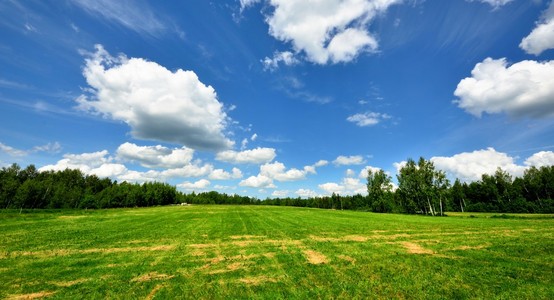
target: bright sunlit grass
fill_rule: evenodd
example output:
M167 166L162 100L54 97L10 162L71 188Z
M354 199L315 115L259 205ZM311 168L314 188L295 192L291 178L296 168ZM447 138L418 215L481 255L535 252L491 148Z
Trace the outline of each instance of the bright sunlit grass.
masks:
M445 218L281 207L237 206L176 206L170 207L84 211L0 212L0 298L15 298L19 297L148 299L197 298L304 298L517 298L550 299L554 297L554 218L492 218L479 214L451 214Z

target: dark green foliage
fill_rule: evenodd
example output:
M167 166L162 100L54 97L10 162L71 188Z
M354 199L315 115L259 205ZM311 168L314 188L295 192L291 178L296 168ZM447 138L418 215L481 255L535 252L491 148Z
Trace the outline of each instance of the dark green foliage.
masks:
M492 212L505 213L554 213L554 166L527 169L522 178L512 179L508 173L499 169L492 175L484 174L479 182L463 183L458 180L451 186L444 173L436 170L432 162L420 157L417 163L410 158L398 174L399 189L392 191L391 177L381 170L376 172L369 171L367 179L368 196L357 194L352 196L335 194L305 199L298 198L281 198L261 200L255 198L237 195L229 195L215 191L185 194L177 191L175 187L165 183L149 182L141 184L124 182L118 183L106 178L101 179L94 175L86 175L78 170L71 170L39 172L33 164L23 169L16 164L0 169L0 208L22 209L82 209L155 206L183 203L198 204L260 205L289 206L344 210L360 210L378 212L421 213L435 215L442 215L444 211Z
M22 170L16 163L11 166L0 170L0 204L1 208L24 209L47 208L57 209L96 208L135 207L177 204L177 194L176 188L167 184L158 182L139 184L132 184L125 182L118 184L106 178L101 179L94 175L84 175L81 171L68 169L61 171L38 172L33 164Z

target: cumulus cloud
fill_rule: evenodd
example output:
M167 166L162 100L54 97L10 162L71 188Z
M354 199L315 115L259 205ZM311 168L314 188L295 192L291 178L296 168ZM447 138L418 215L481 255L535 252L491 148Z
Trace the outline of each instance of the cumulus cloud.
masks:
M330 183L326 183L320 184L318 186L319 188L324 191L328 194L337 193L335 194L340 194L344 192L345 191L345 187L336 183L332 182L328 182Z
M230 148L234 143L223 134L228 122L228 118L213 88L202 83L193 71L178 70L173 72L158 64L141 58L113 57L100 45L96 45L96 52L88 55L83 72L89 86L89 95L81 95L77 100L80 109L100 114L111 119L125 122L132 128L131 134L136 138L177 143L196 149L219 150Z
M365 162L364 158L360 155L350 156L341 156L343 155L339 156L333 161L334 164L338 166L345 165L359 165L365 163Z
M281 198L288 197L289 193L289 191L287 190L274 190L271 195L274 197Z
M367 194L367 190L365 178L367 176L361 176L362 173L369 168L374 168L372 167L366 167L360 171L358 178L354 177L357 173L352 170L347 170L346 175L340 183L330 182L318 185L319 188L325 192L325 194L329 195L333 193L344 195Z
M294 65L299 63L299 59L295 58L294 53L293 53L289 51L285 51L281 52L275 52L273 58L266 57L261 61L264 67L264 71L265 70L273 71L279 68L279 64L283 64L287 66L289 66Z
M180 184L177 185L177 187L182 189L189 190L203 190L209 187L211 183L207 180L205 179L201 179L195 182L184 182Z
M385 114L373 112L367 112L365 113L360 113L352 115L347 118L347 121L355 123L357 126L362 127L370 126L375 125L379 123L384 120L392 118L387 114Z
M326 160L320 160L313 165L315 167L320 167L328 165L330 163Z
M127 168L121 164L112 163L113 158L109 157L107 149L102 151L99 151L90 153L74 154L67 154L63 155L63 159L59 160L56 164L47 165L39 168L39 171L62 171L66 169L77 169L85 174L92 175L96 175L100 177L116 177L124 175L128 172Z
M472 76L461 80L454 93L459 99L455 101L459 107L476 116L480 116L485 112L491 114L503 112L513 116L546 117L554 116L554 61L537 62L528 60L509 65L505 58L499 59L486 58L483 62L477 64L471 72Z
M494 174L497 168L501 168L513 176L522 176L526 167L517 165L514 158L506 154L507 153L498 152L493 148L482 149L471 152L466 152L454 155L450 157L434 157L430 159L434 164L437 169L445 171L448 174L465 182L477 181L481 179L482 174Z
M368 175L368 171L371 170L373 174L374 174L380 171L382 169L380 168L379 168L371 166L367 166L361 170L358 177L362 179L366 179Z
M300 180L305 179L307 173L313 169L308 168L308 170L302 170L296 169L294 168L287 170L284 164L279 162L269 163L260 166L260 175L279 181L296 181Z
M243 180L239 183L239 186L247 187L262 188L276 188L276 187L273 183L272 179L266 176L260 174L256 176L251 176L247 179Z
M304 180L308 174L316 174L316 165L322 165L322 161L320 161L314 165L306 166L301 170L296 168L287 169L283 163L277 161L273 163L267 163L260 166L260 173L256 176L252 176L240 182L239 185L248 187L267 188L273 188L277 187L273 184L274 180L282 182Z
M215 159L217 160L235 164L259 164L271 162L276 156L275 149L271 148L261 148L260 147L253 149L239 152L232 150L228 150L217 153Z
M139 146L128 142L119 146L117 150L117 157L123 160L141 163L142 166L150 168L175 168L182 167L189 164L193 158L194 150L185 147L172 149L159 145L155 146Z
M122 176L128 172L128 170L125 165L114 163L103 163L103 164L96 168L94 168L87 172L84 172L93 175L95 175L101 178L116 177Z
M532 155L532 156L527 159L524 163L527 166L533 166L537 167L550 166L554 165L554 152L550 151L542 151Z
M239 179L243 177L241 170L237 168L233 168L230 174L229 172L228 172L224 170L220 169L213 170L209 176L210 179L215 180L224 180L235 179Z
M298 196L302 198L310 198L317 197L318 195L315 191L308 189L299 189L294 193Z
M107 150L97 152L77 154L65 154L62 159L55 164L43 166L38 171L61 171L67 169L76 169L81 170L84 174L95 175L102 177L109 177L120 181L137 182L167 181L174 178L184 178L208 176L212 174L215 176L224 176L228 175L231 178L237 178L241 171L234 168L231 174L221 171L215 170L211 164L200 165L198 161L184 165L180 163L169 163L170 160L163 161L158 159L148 161L144 157L154 157L144 155L140 157L143 162L164 164L168 166L181 166L159 170L152 170L142 171L130 170L123 164L114 163L114 158L110 156Z
M526 52L530 54L539 55L546 50L554 49L554 1L551 1L549 8L544 12L542 18L537 22L536 26L529 35L523 38L519 46Z
M349 62L356 58L362 52L376 52L379 44L373 34L369 32L368 27L377 15L383 14L391 5L402 2L401 0L344 0L308 1L272 0L267 3L273 7L272 12L265 17L269 27L269 34L280 41L292 44L295 55L304 54L307 60L319 64ZM267 57L268 65L272 64L276 57L272 59Z

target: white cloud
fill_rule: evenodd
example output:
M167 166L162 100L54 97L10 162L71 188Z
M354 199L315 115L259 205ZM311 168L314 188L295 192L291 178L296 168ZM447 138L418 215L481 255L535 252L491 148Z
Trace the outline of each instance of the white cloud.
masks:
M276 156L275 149L271 148L262 148L258 147L258 148L243 151L239 152L231 150L224 151L217 153L215 160L217 160L235 164L258 164L271 162Z
M213 170L209 176L210 179L215 180L224 180L235 179L239 179L243 177L241 170L237 168L233 168L231 173L225 171L221 169L219 169Z
M536 166L534 167L550 166L554 165L554 152L550 151L542 151L532 155L532 156L527 159L524 163L527 166Z
M57 142L53 142L55 143L50 143L40 146L36 146L29 152L43 152L54 153L58 153L60 152L62 148L60 144Z
M287 170L284 164L279 162L269 163L260 166L260 175L279 181L296 181L304 179L309 171L296 169L294 168ZM309 167L308 170L312 170Z
M270 35L283 42L291 43L295 54L304 53L307 60L319 64L348 62L356 58L360 53L377 51L378 45L377 41L368 30L369 25L376 16L383 13L392 5L401 2L401 0L341 0L311 1L270 0L269 4L274 8L271 14L266 16ZM270 64L273 59L266 58Z
M546 50L554 49L554 1L552 1L549 7L543 14L540 21L536 25L536 26L529 35L523 38L519 46L526 52L530 54L539 55Z
M102 177L109 177L120 181L135 182L145 182L154 181L163 182L175 178L180 178L201 177L216 174L213 176L224 176L228 175L231 178L240 178L237 176L242 175L238 169L234 169L232 174L215 170L211 164L198 165L198 162L188 164L181 167L158 170L137 171L128 169L125 165L114 163L107 150L97 152L78 154L65 154L62 159L55 164L42 167L38 171L61 171L67 169L77 169L86 174L93 174ZM183 165L180 163L170 163L167 159L164 163L169 166L174 166ZM153 158L142 153L141 159L145 162L147 158ZM157 162L162 164L161 160L153 159L152 164ZM150 151L157 148L153 147ZM168 150L171 152L176 150Z
M140 1L122 1L100 0L91 1L85 0L71 0L74 4L80 7L88 13L94 16L99 16L139 33L146 33L155 36L164 31L166 27L154 14L144 2Z
M320 160L313 165L315 167L320 167L328 165L330 163L326 160Z
M258 3L262 1L260 0L240 0L240 10L243 11L245 9Z
M247 140L249 139L244 138L241 143L241 150L244 150L247 146L249 141Z
M28 152L23 150L17 149L7 145L0 143L0 151L4 152L11 156L18 157L25 156L29 153Z
M287 190L274 190L271 195L274 197L281 198L288 197L289 193L289 191Z
M396 174L400 174L400 170L404 167L406 166L407 162L408 161L400 161L402 162L397 162L393 163L393 167L394 166L396 170Z
M213 166L209 164L199 165L194 164L190 164L180 168L169 169L159 172L159 177L164 178L192 177L199 177L206 176L212 173L213 169Z
M513 1L514 0L467 0L468 2L472 2L477 1L483 3L489 4L490 5L494 8L496 9L509 3Z
M87 174L92 174L97 176L101 178L111 178L121 176L127 173L129 171L128 170L124 165L120 164L108 163L104 163L98 167L90 170Z
M341 183L336 183L332 182L321 184L317 186L328 194L336 193L339 194L344 195L367 194L367 189L365 180L363 181L358 178L351 177L356 173L354 172L346 173L346 177L342 179Z
M259 176L252 176L246 179L241 181L238 186L248 187L261 188L276 188L276 187L273 183L272 179L266 176L262 175L257 175Z
M180 184L177 185L178 188L189 190L203 190L209 187L211 183L207 180L205 179L201 179L195 182L184 182Z
M384 120L392 118L389 115L380 113L372 112L367 112L365 113L360 113L352 115L347 118L347 121L355 123L358 126L363 127L375 125L379 123Z
M88 175L96 175L100 177L105 177L116 178L120 176L124 176L129 172L124 165L112 163L112 158L108 156L108 151L106 150L96 152L77 154L67 154L63 155L63 159L59 160L56 164L44 166L38 169L40 172L47 171L62 171L66 169L76 169Z
M347 177L353 177L355 175L355 171L351 169L347 169L345 173Z
M281 63L287 66L291 66L299 63L299 60L295 57L293 53L289 51L285 51L281 52L275 52L273 58L266 57L261 61L264 67L264 70L268 70L273 71L277 69Z
M297 195L302 198L310 198L317 197L318 195L315 191L308 189L299 189L294 193Z
M522 61L509 66L505 58L497 59L488 58L477 64L472 71L472 76L461 80L454 93L459 99L455 101L459 107L476 116L480 116L484 112L491 114L504 112L510 115L517 116L543 117L554 116L554 67L554 61L539 62L535 61Z
M185 147L172 149L159 145L155 146L139 146L138 145L126 142L118 147L117 152L117 157L125 161L139 162L142 166L150 168L178 168L189 164L193 158L194 150Z
M363 157L359 155L351 156L341 156L343 155L339 156L333 161L334 164L338 166L345 165L359 165L365 163L365 161Z
M255 133L251 136L250 140L253 141L255 141L257 139L258 135Z
M501 168L513 176L522 176L525 169L525 167L515 164L514 158L509 156L505 153L499 152L492 148L482 149L471 152L466 152L454 155L450 157L434 157L430 159L434 164L436 169L445 171L448 174L465 182L468 182L480 180L483 174L493 175L499 166Z
M131 134L137 138L183 144L194 149L221 150L232 146L233 142L224 136L223 132L226 128L228 118L223 110L223 106L218 100L214 88L204 85L193 71L178 70L173 72L156 63L139 58L113 57L100 45L96 45L96 52L87 57L83 74L91 88L89 96L81 95L77 100L81 109L101 114L106 117L127 123L132 129Z
M154 170L150 170L145 172L141 172L133 170L129 170L125 173L117 176L117 180L121 181L141 183L146 182L155 182L155 181L159 182L164 181L165 177L164 179L161 175L160 172Z
M367 166L361 170L358 177L362 179L366 179L368 174L368 171L371 170L373 174L377 173L378 172L382 169L380 168L369 166Z
M328 194L330 194L334 193L339 194L343 193L345 189L344 186L338 184L336 183L330 182L328 183L320 184L317 186Z
M53 143L49 143L41 146L36 146L29 150L25 150L17 149L6 144L0 143L0 151L4 152L11 156L16 157L21 157L26 156L32 153L43 152L52 153L56 153L60 152L62 147L57 141Z

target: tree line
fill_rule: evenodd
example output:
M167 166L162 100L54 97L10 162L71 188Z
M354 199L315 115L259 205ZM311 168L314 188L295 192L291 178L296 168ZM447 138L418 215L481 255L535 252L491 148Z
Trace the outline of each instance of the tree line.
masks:
M0 208L17 209L40 209L45 208L58 209L140 207L186 203L195 204L224 204L292 206L328 209L362 210L376 212L415 213L433 215L443 215L447 211L490 212L554 213L554 166L530 167L525 171L523 176L514 179L505 171L499 168L493 175L483 174L480 180L468 183L456 179L452 185L444 172L436 169L431 161L421 158L417 162L409 158L397 175L398 187L394 190L391 176L382 170L376 171L369 170L367 176L367 195L343 195L335 194L305 199L288 197L262 200L251 197L221 193L215 191L198 193L183 193L167 183L149 182L142 184L112 181L108 178L100 178L95 175L87 175L78 170L71 170L39 172L33 164L23 169L16 164L0 169Z
M9 167L5 167L0 170L0 208L21 209L40 209L44 208L59 209L135 207L139 207L174 204L178 202L178 193L175 187L165 183L151 182L142 184L132 184L125 182L118 183L108 178L100 178L95 175L85 175L79 170L71 170L39 172L33 164L23 169L18 164L13 164Z

